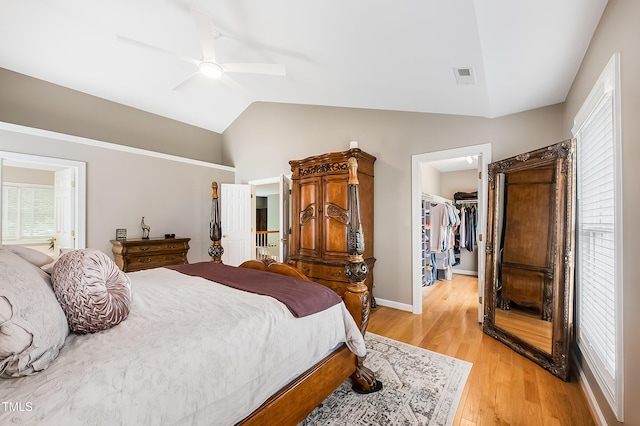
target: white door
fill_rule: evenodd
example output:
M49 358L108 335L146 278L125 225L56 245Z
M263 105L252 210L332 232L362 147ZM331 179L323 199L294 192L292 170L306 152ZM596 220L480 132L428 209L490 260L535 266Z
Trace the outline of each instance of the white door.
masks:
M255 209L255 198L253 194L253 187L250 185L236 184L221 184L220 205L221 213L222 239L221 243L224 250L222 258L224 264L233 266L237 266L245 261L253 258L252 253L255 253L255 241L254 230L252 226Z
M280 200L279 235L279 261L285 264L289 251L290 223L290 196L291 180L284 175L281 174L279 186Z
M76 222L75 211L76 213L75 190L75 170L71 168L54 172L54 212L55 234L56 240L54 250L57 255L58 248L76 248L76 231L75 226Z

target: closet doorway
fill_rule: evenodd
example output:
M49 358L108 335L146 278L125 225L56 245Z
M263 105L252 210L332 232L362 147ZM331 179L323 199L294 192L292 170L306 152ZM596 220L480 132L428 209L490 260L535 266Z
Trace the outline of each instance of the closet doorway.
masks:
M459 187L459 191L477 190L477 245L476 249L477 257L478 291L479 301L478 322L482 323L484 282L485 258L484 238L486 230L487 165L491 162L491 144L483 144L453 149L412 155L412 303L412 313L417 314L422 314L423 264L423 213L422 209L424 188L431 192L441 192L437 175L430 173L449 173L473 170L477 175L477 182L470 188ZM448 199L453 200L453 194L429 194Z

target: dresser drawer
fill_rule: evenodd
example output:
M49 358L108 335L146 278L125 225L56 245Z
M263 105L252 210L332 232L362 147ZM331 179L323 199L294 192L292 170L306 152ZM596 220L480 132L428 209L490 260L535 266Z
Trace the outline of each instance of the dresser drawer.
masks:
M342 297L346 291L346 290L349 285L349 281L340 281L326 280L318 278L310 278L311 280L331 289L332 290Z
M142 269L146 269L170 265L180 264L184 263L182 254L178 253L176 254L172 254L149 256L137 256L128 258L127 265L127 270L130 271Z
M305 260L290 259L288 263L301 272L311 280L330 288L342 297L350 283L345 275L344 268L344 264L336 264L316 263ZM373 293L373 269L375 262L375 258L366 259L369 271L364 282L368 289L371 295L371 302L373 308L377 307Z
M318 264L303 262L298 262L298 270L302 272L306 276L310 278L315 278L325 280L347 281L347 280L344 274L344 265L334 265Z
M143 245L134 245L126 248L127 253L132 256L142 254L162 252L178 251L180 252L185 250L185 243L169 242L163 244Z

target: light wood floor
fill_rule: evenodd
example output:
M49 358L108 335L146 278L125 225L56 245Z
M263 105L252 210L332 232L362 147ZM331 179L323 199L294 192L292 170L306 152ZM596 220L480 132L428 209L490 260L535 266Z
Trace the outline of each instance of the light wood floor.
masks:
M513 425L517 426L538 425L587 426L595 424L580 385L575 378L568 382L564 382L484 333L477 321L477 279L471 276L455 275L453 281L438 281L432 286L423 288L423 315L415 315L408 312L380 306L372 311L368 330L374 333L471 362L473 366L461 398L453 425Z

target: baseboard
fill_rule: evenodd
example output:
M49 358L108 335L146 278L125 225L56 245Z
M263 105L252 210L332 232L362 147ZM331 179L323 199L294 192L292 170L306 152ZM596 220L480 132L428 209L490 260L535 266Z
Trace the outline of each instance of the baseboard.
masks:
M411 305L397 302L383 299L376 297L375 300L378 305L392 308L405 311L412 312L413 312L413 306Z
M577 369L578 375L578 379L582 389L586 397L589 407L594 418L597 423L601 426L607 426L607 422L603 415L601 410L589 383L574 353L572 356L574 365Z
M478 271L466 270L459 270L454 267L452 271L454 275L455 274L468 275L474 276L478 276Z

